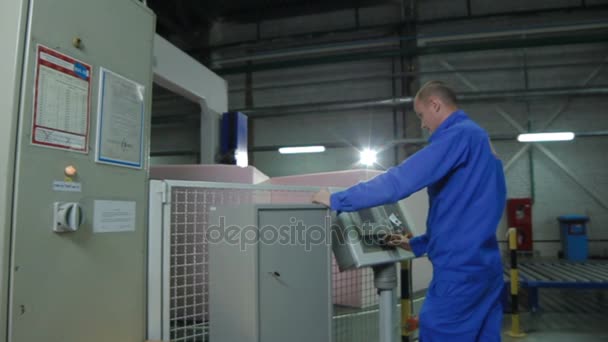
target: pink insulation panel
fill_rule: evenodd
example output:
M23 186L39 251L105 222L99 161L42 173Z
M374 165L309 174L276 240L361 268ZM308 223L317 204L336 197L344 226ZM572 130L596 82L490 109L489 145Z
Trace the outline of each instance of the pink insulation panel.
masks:
M369 180L382 173L382 171L374 170L358 169L360 170L352 170L331 172L308 174L290 176L280 177L274 177L267 180L263 183L277 185L304 186L333 187L349 187L363 181Z
M244 167L244 168L233 165L223 165L219 164L205 165L191 165L159 165L150 167L150 179L158 179L195 181L221 182L247 184L257 184L269 180L267 176L253 166Z

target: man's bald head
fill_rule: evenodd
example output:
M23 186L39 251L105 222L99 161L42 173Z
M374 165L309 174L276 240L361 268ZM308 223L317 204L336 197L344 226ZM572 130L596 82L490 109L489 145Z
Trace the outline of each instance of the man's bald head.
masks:
M455 93L447 85L440 81L430 81L423 85L418 92L414 100L414 109L421 122L421 127L433 133L447 117L457 110L457 106Z
M444 82L438 81L429 81L422 86L419 90L416 95L416 100L425 102L429 97L434 96L438 97L445 105L457 107L457 101L456 96L453 90L447 86Z

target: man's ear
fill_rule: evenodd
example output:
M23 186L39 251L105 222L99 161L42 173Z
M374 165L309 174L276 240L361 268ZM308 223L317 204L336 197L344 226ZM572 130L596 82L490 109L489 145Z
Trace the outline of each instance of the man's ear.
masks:
M433 96L429 98L429 100L434 109L436 113L440 111L441 107L441 103L437 97Z

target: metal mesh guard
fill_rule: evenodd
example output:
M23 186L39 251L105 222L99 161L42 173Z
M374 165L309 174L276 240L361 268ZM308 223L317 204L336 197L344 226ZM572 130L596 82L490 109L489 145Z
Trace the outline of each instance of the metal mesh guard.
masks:
M171 230L170 333L171 341L197 342L209 340L208 333L210 317L209 312L209 257L205 238L209 224L209 210L215 206L234 206L253 203L265 204L274 203L310 203L312 191L284 190L266 190L188 187L173 187L171 195ZM373 276L370 269L340 272L334 259L332 276L334 312L333 326L334 342L359 342L377 340L377 298L373 285Z

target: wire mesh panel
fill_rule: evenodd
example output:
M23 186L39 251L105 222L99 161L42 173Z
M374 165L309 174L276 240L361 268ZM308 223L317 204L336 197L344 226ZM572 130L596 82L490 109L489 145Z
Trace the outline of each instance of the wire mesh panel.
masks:
M334 342L357 342L378 341L378 300L373 283L373 271L369 268L340 272L334 260L333 284L334 306Z
M314 190L274 189L259 189L245 185L241 188L231 185L230 187L178 186L171 187L171 201L170 234L171 238L170 259L170 341L196 342L209 340L209 321L214 318L209 316L209 256L207 242L210 214L218 206L235 207L242 204L300 204L309 203ZM378 326L377 297L373 284L373 275L370 269L339 272L337 264L333 259L333 302L334 306L333 335L334 342L378 341Z
M209 260L206 239L209 226L209 212L214 206L223 205L237 205L243 203L268 203L270 199L269 194L257 191L238 189L193 188L180 187L172 188L171 199L171 274L171 314L170 335L172 341L186 341L191 342L207 340L209 318Z
M204 194L186 189L173 189L171 199L171 268L170 272L171 282L170 296L171 306L171 341L197 341L204 340L205 332L205 324L208 320L208 290L205 286L208 282L208 255L205 242Z

